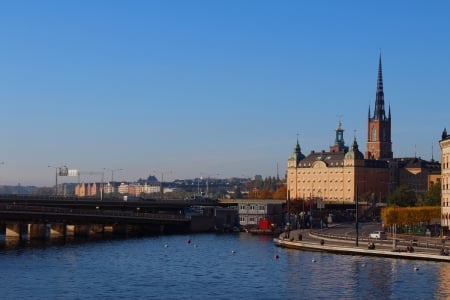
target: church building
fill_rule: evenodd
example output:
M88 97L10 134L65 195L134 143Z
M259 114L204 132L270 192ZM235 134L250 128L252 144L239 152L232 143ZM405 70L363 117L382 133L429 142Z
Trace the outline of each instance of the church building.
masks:
M421 195L433 184L439 180L441 164L433 159L427 161L417 157L394 158L392 149L391 132L391 110L389 106L387 114L385 108L383 85L382 63L380 54L379 59L375 103L373 115L369 106L367 129L367 139L365 155L361 154L355 137L351 148L345 146L343 135L344 130L340 121L336 130L335 144L331 146L329 151L311 152L307 157L302 153L298 140L293 152L288 160L287 173L287 186L290 199L299 199L310 201L313 206L321 207L335 204L346 205L355 205L357 200L368 209L372 207L386 205L387 195L400 185L408 185L410 189L415 191L419 202ZM442 145L446 145L447 138L443 138Z
M369 207L373 207L379 203L385 202L387 196L389 183L389 159L392 159L391 124L391 115L390 108L387 117L385 111L381 59L380 55L374 113L371 117L369 108L367 148L365 155L360 151L355 137L350 148L345 145L342 125L340 121L336 130L335 144L330 147L329 151L312 152L306 156L302 153L298 140L293 152L288 160L287 173L287 179L288 191L290 199L310 201L314 207L321 207L333 205L355 205L357 200Z

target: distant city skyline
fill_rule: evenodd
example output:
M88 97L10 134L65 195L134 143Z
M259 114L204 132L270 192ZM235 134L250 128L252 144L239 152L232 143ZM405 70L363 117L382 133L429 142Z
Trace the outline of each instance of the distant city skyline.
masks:
M117 1L82 1L68 3L44 1L26 3L10 2L0 3L0 82L1 116L0 185L24 185L53 186L55 181L55 167L64 166L84 172L83 180L99 180L102 171L105 182L111 178L111 170L121 170L114 173L115 180L133 181L153 175L168 180L201 177L223 178L284 175L288 158L298 137L303 154L327 149L333 144L338 121L342 121L345 144L350 146L355 136L364 154L367 138L367 115L374 106L379 52L382 56L385 100L392 113L392 149L395 157L421 157L440 161L439 139L444 128L449 129L450 69L450 21L447 15L450 3L443 1L426 2L418 1L337 2L269 1L140 1L128 3ZM76 178L60 178L61 182L75 182Z

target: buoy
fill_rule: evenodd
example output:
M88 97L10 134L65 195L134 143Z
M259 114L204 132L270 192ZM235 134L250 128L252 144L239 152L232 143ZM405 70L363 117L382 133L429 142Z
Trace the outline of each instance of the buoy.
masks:
M314 259L312 259L312 262L315 263L317 261Z
M164 247L167 248L168 248L168 244L165 244Z
M414 267L414 271L418 271L420 269L418 267Z
M189 238L186 242L188 243L186 244L190 244L191 242L191 240Z
M279 255L277 253L274 257L275 259L279 259Z
M231 253L234 254L236 253L235 250L232 250Z

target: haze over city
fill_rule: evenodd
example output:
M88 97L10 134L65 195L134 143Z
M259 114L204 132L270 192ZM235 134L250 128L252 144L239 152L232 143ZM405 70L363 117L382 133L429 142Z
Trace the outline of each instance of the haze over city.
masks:
M0 3L0 87L1 110L0 185L54 185L55 167L64 165L87 173L105 170L105 181L111 177L111 170L123 169L114 173L114 179L132 181L152 175L168 180L200 177L240 177L284 175L287 159L292 152L298 136L303 153L328 149L333 143L338 122L343 121L345 144L350 145L355 135L363 153L367 137L368 108L374 105L379 53L382 57L385 101L392 111L392 138L394 157L415 156L440 160L439 140L444 126L449 130L450 68L450 37L449 3L445 1L379 1L373 2L347 1L282 1L79 1L71 3L53 1ZM100 180L98 174L81 180ZM61 177L62 182L76 179Z

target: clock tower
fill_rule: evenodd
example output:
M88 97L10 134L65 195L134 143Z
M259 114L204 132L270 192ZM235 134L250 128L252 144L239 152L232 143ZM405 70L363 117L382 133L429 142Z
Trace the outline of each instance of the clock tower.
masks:
M382 70L381 54L380 53L379 62L377 84L375 106L373 116L371 116L370 106L369 108L368 123L368 136L365 157L367 159L374 159L378 160L391 159L393 158L391 135L391 114L389 106L388 116L386 117L384 101Z

